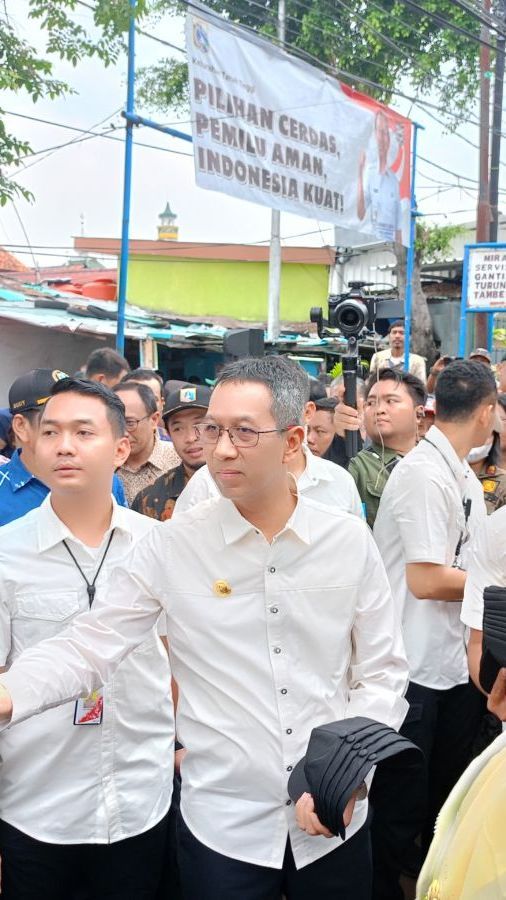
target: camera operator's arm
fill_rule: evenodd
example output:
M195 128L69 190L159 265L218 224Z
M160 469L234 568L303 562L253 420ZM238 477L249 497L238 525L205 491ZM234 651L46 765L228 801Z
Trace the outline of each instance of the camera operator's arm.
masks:
M344 437L345 431L358 431L360 427L359 413L354 407L350 407L341 402L336 407L334 413L334 425L337 436Z

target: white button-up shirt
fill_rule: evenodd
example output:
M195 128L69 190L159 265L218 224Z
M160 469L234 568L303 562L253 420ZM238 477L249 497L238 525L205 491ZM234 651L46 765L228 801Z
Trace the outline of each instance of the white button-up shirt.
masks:
M298 492L317 501L359 516L364 518L362 503L354 479L345 469L328 460L315 456L307 447L303 447L306 463L305 469L299 477L297 483ZM198 503L213 497L219 496L219 490L206 465L198 470L188 482L176 503L173 518L178 516Z
M483 592L485 587L492 586L506 587L506 507L502 507L486 518L473 541L470 556L463 603L461 617L464 624L479 631L483 631Z
M139 834L154 826L168 811L172 787L174 726L167 653L152 627L141 643L118 667L113 679L104 687L103 724L74 726L74 701L61 705L0 734L0 818L37 840L61 844L113 842ZM114 587L111 572L139 538L160 527L151 519L114 504L111 526L100 548L91 550L73 536L53 511L48 496L41 506L0 530L0 656L2 665L11 665L21 653L46 638L61 634L79 613L89 608L86 584L62 542L64 538L91 583L113 528L114 534L103 566L97 579L94 607L98 610Z
M313 726L361 714L399 728L408 707L403 695L407 680L407 667L388 583L379 554L365 522L300 496L291 519L271 543L240 514L232 502L222 497L199 504L176 521L169 520L138 543L128 562L128 571L113 580L107 605L83 616L67 636L35 647L1 679L13 695L13 723L47 705L89 689L108 676L116 658L137 642L160 614L157 599L166 607L173 674L179 686L177 733L187 750L182 769L182 815L195 837L220 854L252 863L281 869L288 835L298 868L337 848L341 838L310 837L298 828L286 786L291 769L305 753ZM348 837L365 822L368 801L357 802Z
M427 438L398 463L389 478L382 496L374 528L374 533L390 582L398 613L401 618L411 681L429 688L446 689L468 681L468 673L463 626L460 620L461 602L418 599L408 590L406 579L406 565L410 563L429 563L452 567L455 562L466 568L470 540L487 514L481 485L467 463L459 458L447 438L436 426L432 426ZM470 514L466 524L464 506L466 499L471 501ZM456 560L456 549L462 540L461 552Z

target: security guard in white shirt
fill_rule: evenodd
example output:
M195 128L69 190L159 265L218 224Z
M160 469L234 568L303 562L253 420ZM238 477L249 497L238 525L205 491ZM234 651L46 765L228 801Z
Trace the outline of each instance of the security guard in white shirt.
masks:
M158 616L161 603L167 614L171 664L179 687L178 736L188 752L183 760L179 857L184 897L193 900L263 900L285 896L290 900L333 900L337 897L369 900L371 877L366 800L353 795L345 811L346 841L331 835L317 818L311 796L303 795L294 809L286 788L290 772L305 753L313 726L359 714L399 727L408 708L403 696L408 672L384 568L367 526L359 518L298 496L286 466L302 445L304 396L294 387L290 364L278 356L239 361L223 369L212 395L207 417L197 427L206 448L207 464L223 496L199 505L178 520L166 522L138 544L123 571L118 573L106 604L83 616L64 639L51 640L26 652L1 679L0 713L13 724L47 706L94 688L108 678L121 657L141 640Z
M481 698L469 682L466 658L464 627L460 620L461 602L464 592L469 544L486 515L481 485L465 460L470 448L485 443L492 429L497 394L493 376L487 367L467 362L453 362L440 374L436 388L436 420L428 434L394 469L382 496L374 532L386 568L402 627L410 671L410 681L407 696L411 709L401 731L424 750L428 768L428 812L423 833L423 848L428 849L436 815L449 792L467 764L481 713Z
M155 900L165 860L168 810L171 798L174 727L167 654L153 626L140 646L119 665L113 678L103 688L95 687L80 699L67 702L0 734L0 852L2 860L2 900L70 900L78 895L86 900ZM9 666L27 649L52 636L56 641L80 612L103 605L111 588L111 572L142 537L152 534L158 523L117 505L110 493L112 471L128 456L123 407L118 398L100 384L69 379L57 382L56 395L49 401L36 446L37 468L52 491L39 508L0 529L0 663Z

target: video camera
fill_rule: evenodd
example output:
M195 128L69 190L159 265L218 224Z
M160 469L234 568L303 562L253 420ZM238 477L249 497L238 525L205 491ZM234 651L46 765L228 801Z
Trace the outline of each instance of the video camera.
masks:
M346 405L356 407L356 384L359 367L358 340L368 332L374 332L378 313L378 306L380 306L382 319L399 318L404 316L404 301L387 299L372 293L368 293L365 288L372 287L372 283L360 281L353 281L348 284L350 290L346 293L328 296L328 319L324 319L322 307L313 307L310 311L310 321L316 324L319 338L334 337L340 334L347 338L348 344L346 353L341 356L345 389L344 400ZM348 459L354 458L358 451L358 431L345 431L345 446Z
M368 332L373 332L380 304L381 319L400 318L404 316L404 305L402 301L385 298L372 293L368 293L365 288L373 286L371 282L357 281L351 281L347 286L351 289L346 293L328 296L328 319L324 319L322 307L313 307L310 311L310 321L316 324L319 337L334 336L337 331L347 338L358 338Z

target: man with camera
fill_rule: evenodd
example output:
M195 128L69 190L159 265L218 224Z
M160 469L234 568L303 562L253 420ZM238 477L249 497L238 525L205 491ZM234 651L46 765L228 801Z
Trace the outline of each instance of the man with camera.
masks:
M391 369L384 369L367 383L363 411L363 422L369 444L348 462L348 470L354 479L361 499L365 505L368 524L373 527L383 490L395 465L416 445L418 426L422 416L425 397L424 387L421 381L411 374ZM359 415L354 408L339 403L335 412L335 426L337 434L344 434L345 430L351 431L359 429Z

